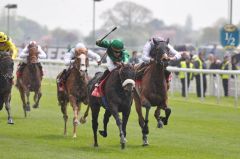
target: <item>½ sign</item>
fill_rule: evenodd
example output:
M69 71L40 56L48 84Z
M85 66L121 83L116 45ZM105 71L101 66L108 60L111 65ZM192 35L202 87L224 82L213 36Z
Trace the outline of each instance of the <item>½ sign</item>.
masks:
M239 31L237 27L231 24L228 24L224 26L221 30L221 43L224 48L229 49L233 49L239 45Z

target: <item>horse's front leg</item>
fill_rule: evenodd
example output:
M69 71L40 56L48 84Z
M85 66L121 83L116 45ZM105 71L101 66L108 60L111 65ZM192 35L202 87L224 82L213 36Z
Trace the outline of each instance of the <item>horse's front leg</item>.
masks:
M123 131L124 135L124 138L127 143L126 135L127 133L126 132L126 128L130 113L131 109L131 107L127 112L123 112L122 114L123 118L122 121L123 119L122 126Z
M121 148L124 149L125 147L125 143L126 143L123 130L122 127L122 122L119 116L117 108L119 107L115 106L114 108L114 105L111 111L112 114L115 119L117 125L119 129L120 134L120 138Z
M42 94L40 88L37 92L36 90L34 95L34 99L35 105L34 103L33 108L39 108L39 102L41 98Z
M107 126L109 121L110 115L111 117L111 112L110 111L106 109L104 115L103 123L104 125L104 130L99 130L100 135L104 137L107 137Z
M10 93L8 94L4 97L5 104L5 108L8 114L8 124L14 124L11 114L10 105L11 98L11 94Z
M26 111L30 111L30 100L29 102L30 98L29 100L30 95L30 91L28 90L26 91L25 92L27 98Z
M160 117L160 111L161 107L159 106L158 105L155 111L154 115L157 121L157 127L159 128L163 128L163 123Z
M76 138L77 137L76 132L77 126L79 123L78 119L78 115L80 110L79 105L77 103L76 97L72 96L74 95L69 95L69 99L70 103L72 106L74 112L73 123L74 128L73 133L73 138Z

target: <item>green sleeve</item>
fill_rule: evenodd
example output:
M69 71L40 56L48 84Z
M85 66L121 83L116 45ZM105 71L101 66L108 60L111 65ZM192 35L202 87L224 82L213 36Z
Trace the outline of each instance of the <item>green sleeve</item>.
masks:
M109 40L102 40L101 42L97 44L97 46L105 48L109 48L111 44L111 41Z
M127 50L123 50L122 61L127 63L129 60L129 54Z

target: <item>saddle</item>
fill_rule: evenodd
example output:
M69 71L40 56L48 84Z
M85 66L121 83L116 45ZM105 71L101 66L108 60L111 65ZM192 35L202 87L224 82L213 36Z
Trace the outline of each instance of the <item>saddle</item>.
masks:
M143 76L147 71L148 69L147 68L151 65L146 63L142 63L140 64L135 66L136 74L136 79L137 81L141 81Z

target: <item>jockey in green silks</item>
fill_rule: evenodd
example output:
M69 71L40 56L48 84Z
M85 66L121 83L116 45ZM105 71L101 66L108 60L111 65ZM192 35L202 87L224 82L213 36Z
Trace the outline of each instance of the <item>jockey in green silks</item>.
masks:
M114 69L122 65L122 63L128 63L129 58L129 54L127 50L124 49L124 45L122 41L123 40L118 39L114 39L112 40L101 40L103 41L98 40L96 41L96 45L100 47L106 48L107 50L106 49L107 59L106 57L107 65L107 70L106 70L101 78L99 83ZM97 85L98 87L98 84Z

